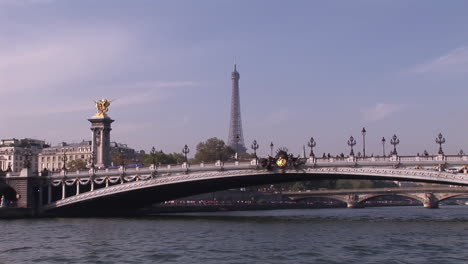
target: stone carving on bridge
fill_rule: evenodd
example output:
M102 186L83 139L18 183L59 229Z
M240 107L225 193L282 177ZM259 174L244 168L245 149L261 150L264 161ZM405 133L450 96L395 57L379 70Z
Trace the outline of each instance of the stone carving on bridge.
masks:
M112 101L110 101L106 99L102 99L94 102L97 109L97 113L93 116L96 117L102 118L107 117L107 113L109 109L109 107Z
M288 154L286 150L280 149L277 153L275 157L273 157L269 155L265 158L260 159L260 163L262 167L271 170L275 168L279 168L283 169L287 167L292 167L297 168L297 167L306 163L307 159L305 158L294 157L293 154Z

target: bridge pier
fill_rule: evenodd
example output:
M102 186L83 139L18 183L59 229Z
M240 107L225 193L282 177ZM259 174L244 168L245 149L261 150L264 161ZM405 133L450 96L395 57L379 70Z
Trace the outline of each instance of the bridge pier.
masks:
M425 198L424 196L423 204L424 208L433 209L439 208L439 200L437 199L433 193L425 193Z
M6 174L4 181L7 185L11 186L16 191L18 199L13 206L19 208L26 208L31 209L31 214L36 214L40 212L40 208L41 204L39 204L40 200L41 191L39 187L40 185L40 179L36 178L33 174L32 169L28 168L23 168L18 176L13 176L9 173Z
M347 204L347 208L363 208L364 206L359 201L359 195L355 194L349 194L346 202Z
M355 208L353 209L358 208L364 208L364 206L360 203L349 203L348 201L347 206L347 208Z
M38 196L39 201L38 202L38 207L40 211L42 209L43 201L43 186L41 185L40 184L38 192L39 194L39 198Z
M48 191L47 204L50 204L52 201L52 187L51 183L48 183L48 187L47 185Z
M62 197L61 198L62 200L65 199L66 191L65 182L62 182Z

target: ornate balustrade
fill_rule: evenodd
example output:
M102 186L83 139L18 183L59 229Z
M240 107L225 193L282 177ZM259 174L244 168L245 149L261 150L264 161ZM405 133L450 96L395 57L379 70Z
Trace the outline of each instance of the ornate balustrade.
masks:
M433 170L442 168L439 166L443 164L445 168L452 169L461 169L465 166L468 166L468 156L440 156L399 156L377 157L367 157L365 158L352 156L343 158L309 158L307 163L303 166L308 167L392 167L423 168ZM239 170L257 168L261 165L255 165L255 160L248 162L222 162L210 163L166 165L153 168L153 166L147 167L121 168L88 170L84 171L73 171L48 174L50 179L74 178L86 178L91 176L96 177L128 175L133 174L141 175L146 174L160 175L169 174L184 174L205 171L228 170Z

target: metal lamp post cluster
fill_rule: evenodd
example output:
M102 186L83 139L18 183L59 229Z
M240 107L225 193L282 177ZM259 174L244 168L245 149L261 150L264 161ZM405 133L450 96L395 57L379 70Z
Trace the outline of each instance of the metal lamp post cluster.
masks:
M154 146L153 146L150 153L152 157L152 161L153 169L156 169L156 150Z
M442 149L442 144L446 143L445 142L445 139L441 133L440 132L438 136L435 140L436 144L439 144L439 149L438 153L439 155L443 155L444 153Z
M91 153L90 162L91 160L91 168L94 172L95 169L96 159L96 155L94 151L94 149Z
M120 149L120 158L122 170L125 170L125 157L123 149Z
M383 157L385 157L386 156L385 151L385 144L386 140L385 137L382 137L381 141L382 145Z
M188 164L187 154L191 151L190 150L187 144L186 144L182 150L182 152L184 155L185 159L185 163Z
M310 155L308 156L312 157L315 157L313 150L313 149L316 145L316 142L313 137L311 137L308 143L308 147L310 147Z
M62 159L63 163L62 170L65 171L67 170L66 165L66 163L68 159L66 155L66 150L64 150L63 153Z
M390 142L394 147L392 154L393 155L397 155L396 144L397 146L400 142L400 141L396 135L397 134L394 134L390 141Z
M251 146L251 147L254 151L255 161L256 161L255 165L259 164L258 163L258 158L256 152L259 147L259 146L256 140L254 140Z
M446 142L445 138L440 132L436 139L435 138L435 143L439 145L438 155L444 155L443 148L442 150L442 145ZM396 134L395 134L391 137L390 142L390 144L393 145L393 149L394 150L390 151L390 155L398 155L396 147L400 142L400 139L398 138ZM350 155L354 157L354 152L353 148L356 144L356 141L352 135L348 140L347 145L351 147ZM365 142L365 137L367 132L365 128L363 128L361 132L361 133L363 137L363 156L365 159L366 155ZM382 148L382 154L385 158L386 155L385 148L386 139L383 136L381 140ZM461 150L459 154L460 155L464 155L464 154ZM312 148L311 150L311 156L312 154ZM311 138L312 142L313 138ZM309 144L311 144L310 141Z
M366 157L365 146L365 141L366 131L365 127L363 127L361 133L363 137L363 155L364 159Z
M347 143L348 145L348 147L349 145L351 149L350 153L350 156L354 156L354 153L353 148L356 144L356 141L353 136L350 136L350 137Z
M27 168L27 169L31 168L31 160L30 162L31 153L30 151L26 151L24 154L24 159L23 168ZM0 169L1 171L1 167Z
M400 144L400 140L395 133L390 140L390 144L393 145L393 149L390 153L390 155L397 155L397 150L396 146ZM439 145L438 155L444 155L443 151L442 146L446 141L442 134L439 133L434 142ZM312 136L307 143L307 145L310 149L309 157L315 158L314 148L318 144ZM354 147L357 143L356 139L351 135L346 144L350 147L350 156L355 156ZM258 161L257 150L259 149L259 145L255 139L251 145L251 147L254 153L256 165ZM361 131L363 139L363 158L366 158L365 137L367 132L364 126ZM152 157L152 164L155 169L157 165L156 158L156 150L153 146L150 153ZM188 160L187 155L190 151L188 145L185 145L182 150L183 155L184 154L185 162L188 166ZM380 141L382 145L382 154L384 158L386 155L385 148L386 140L384 136ZM221 151L223 146L218 145L217 149L219 156L220 162L222 157ZM67 159L65 151L62 160L64 161L63 170L66 170L66 163ZM269 146L270 148L270 155L273 156L274 143L272 141ZM93 152L91 156L92 166L94 169L95 161L95 156ZM122 166L125 166L123 158L123 154L121 151ZM459 153L459 155L466 155L462 150ZM237 156L234 160L238 161Z

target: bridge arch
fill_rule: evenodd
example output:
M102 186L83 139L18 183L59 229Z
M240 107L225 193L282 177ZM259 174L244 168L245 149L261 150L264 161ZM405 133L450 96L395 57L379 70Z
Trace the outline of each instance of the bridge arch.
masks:
M326 199L327 199L344 203L347 203L348 201L347 197L344 195L322 195L319 194L315 195L308 196L294 197L289 197L290 200L295 202L302 201L313 198Z
M1 183L0 181L0 196L2 196L6 199L10 201L16 201L17 199L17 193L15 189L9 185L5 183Z
M363 203L367 201L378 197L387 196L394 196L405 197L413 199L419 201L420 203L424 203L424 194L418 194L404 193L400 193L396 192L398 193L383 193L379 194L365 195L361 198L359 199L358 203Z
M460 196L467 196L467 194L465 193L456 193L452 194L448 194L440 195L437 197L439 202L452 198Z
M360 168L349 167L345 168L319 168L289 169L270 171L250 167L241 169L215 169L203 171L201 168L196 170L181 169L168 172L161 171L154 175L151 170L145 171L141 170L135 174L127 173L125 177L131 178L136 175L152 175L144 180L135 180L83 193L53 202L43 208L51 212L70 211L90 211L99 212L103 210L120 210L125 208L132 209L156 203L185 197L198 194L249 186L299 181L305 181L329 179L371 179L432 182L443 183L458 183L462 185L468 185L468 179L463 178L457 179L460 176L442 172L402 169ZM122 173L118 171L105 174L101 178L119 177ZM88 178L93 181L89 175L72 175L68 178L79 178L83 181Z

